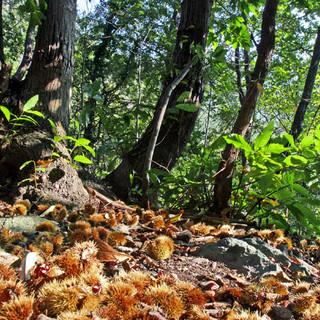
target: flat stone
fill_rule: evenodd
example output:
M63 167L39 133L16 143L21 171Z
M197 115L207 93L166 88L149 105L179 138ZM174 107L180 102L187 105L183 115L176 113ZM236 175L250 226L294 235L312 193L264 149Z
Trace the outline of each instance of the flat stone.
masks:
M266 273L283 271L281 267L288 268L293 271L300 271L308 276L309 273L306 267L295 263L291 260L279 250L258 238L252 238L238 239L230 237L218 241L205 244L198 249L194 254L208 259L226 264L229 268L234 269L245 275L259 276L259 277Z
M0 230L7 228L15 232L32 232L36 231L36 226L37 226L41 223L46 222L50 222L56 226L59 224L55 221L50 220L36 216L25 216L19 215L21 216L7 217L1 217L0 220Z

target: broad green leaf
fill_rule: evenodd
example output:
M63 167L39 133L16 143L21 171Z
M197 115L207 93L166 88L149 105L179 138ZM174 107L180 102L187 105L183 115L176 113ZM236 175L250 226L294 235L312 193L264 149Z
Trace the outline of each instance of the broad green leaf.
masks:
M262 193L265 195L269 187L273 184L273 180L274 174L272 173L268 173L264 175L263 175L259 181L258 183Z
M304 165L308 163L308 159L305 158L305 157L298 155L292 155L292 156L291 160L293 164L299 165L303 164L301 165Z
M302 226L306 227L308 226L306 217L305 217L300 208L296 206L298 204L293 204L295 205L289 205L287 206L290 212Z
M288 134L285 134L283 135L289 143L293 146L295 146L294 140L292 135Z
M8 122L9 122L11 117L11 113L6 107L2 106L0 106L0 108Z
M269 153L281 154L282 153L286 151L287 149L287 148L280 144L276 143L270 143L267 147L266 145L265 151Z
M311 147L309 146L313 143L314 139L312 136L304 136L303 139L302 139L300 144L302 148L306 148Z
M237 148L239 148L249 152L252 152L252 148L251 147L245 140L241 135L235 134L233 136L229 137L224 137L224 138L228 144L232 144Z
M91 153L92 156L95 157L95 152L90 146L86 145L84 145L83 148L84 148Z
M305 203L311 205L319 207L320 205L320 199L317 199L305 197L296 197L295 199L296 201Z
M23 108L23 111L26 111L31 109L35 107L39 99L39 95L36 95L34 96L27 101Z
M299 203L294 203L291 207L291 209L295 209L298 211L300 211L300 213L303 217L303 220L302 225L304 222L305 226L307 226L307 222L309 222L313 224L313 225L317 225L319 224L315 214L314 213L311 209L307 207L303 204Z
M84 138L80 138L76 140L75 144L76 148L78 146L86 146L90 144L92 142L89 140Z
M92 164L92 161L86 157L82 155L78 155L74 157L74 160L81 163L88 164Z
M189 98L190 94L190 92L188 91L186 91L182 93L177 100L177 102L183 102L187 99Z
M169 172L159 169L153 168L155 169L152 169L148 170L149 175L151 173L158 175L164 176L168 176L169 174Z
M271 137L274 127L274 121L271 121L266 127L257 137L255 140L254 147L255 152L267 144Z
M193 104L188 104L182 103L184 104L178 104L177 103L176 108L189 112L194 112L200 109L195 105Z
M95 95L91 98L97 101L103 102L105 100L100 96L102 95L97 94Z
M156 185L160 183L160 179L158 178L156 174L151 173L150 175L149 173L149 177L151 181L154 185Z
M288 166L297 166L304 165L308 163L308 159L305 158L305 157L298 155L290 155L282 162Z
M293 190L294 190L298 193L302 195L307 197L311 195L310 194L309 191L302 186L298 184L294 183L296 184L293 184Z
M281 189L271 194L278 200L283 200L285 201L292 200L293 196L294 196L294 192L290 191L287 187L286 189Z

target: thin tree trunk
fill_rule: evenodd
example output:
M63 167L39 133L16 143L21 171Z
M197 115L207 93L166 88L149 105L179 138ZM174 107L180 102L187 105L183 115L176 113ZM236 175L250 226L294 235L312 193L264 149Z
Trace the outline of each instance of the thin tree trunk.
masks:
M171 73L165 81L163 91L157 104L154 117L141 139L136 143L133 149L124 156L120 165L110 174L106 177L105 181L113 186L114 193L120 198L126 201L129 197L131 188L130 175L134 172L138 177L142 177L144 161L155 124L161 108L161 102L166 91L166 87L171 84L176 75L175 70L182 70L187 63L192 60L196 54L191 49L191 45L195 46L199 45L204 51L206 44L206 38L208 31L212 5L212 0L184 0L181 5L182 11L181 19L177 35L175 49L173 55ZM180 110L178 114L170 114L177 104L177 100L183 92L188 91L189 97L186 102L196 104L199 108L203 98L204 86L202 75L203 59L199 59L198 63L194 64L185 79L173 91L169 100L166 114L159 134L158 143L155 149L153 160L161 166L171 170L184 149L189 140L198 115L198 111L192 112L188 112ZM136 183L142 183L138 179Z
M160 107L160 112L158 118L155 123L149 144L147 152L143 170L142 183L142 201L145 206L149 201L149 176L148 171L150 170L155 148L164 117L172 92L180 83L184 78L190 70L192 66L192 61L190 61L185 67L179 75L175 78L171 84L166 87L166 90L162 97L162 101L159 103Z
M32 61L33 55L33 45L35 29L35 26L32 26L30 22L29 24L26 36L24 47L24 52L22 60L19 67L16 72L12 78L13 80L17 81L21 81L23 78Z
M295 141L303 130L303 123L305 115L308 105L310 101L319 65L320 57L320 25L318 28L317 35L314 47L313 54L309 68L308 73L303 92L301 99L294 118L290 132L293 136Z
M251 80L249 88L244 99L244 101L232 130L232 132L244 136L248 130L252 116L262 91L264 82L268 72L275 46L275 19L279 0L267 0L264 10L261 32L261 38L260 43L257 48L258 55L254 70L251 76ZM219 174L216 177L213 204L211 208L217 215L221 215L224 210L230 208L230 202L232 187L232 181L235 165L240 151L231 144L226 146L218 169Z

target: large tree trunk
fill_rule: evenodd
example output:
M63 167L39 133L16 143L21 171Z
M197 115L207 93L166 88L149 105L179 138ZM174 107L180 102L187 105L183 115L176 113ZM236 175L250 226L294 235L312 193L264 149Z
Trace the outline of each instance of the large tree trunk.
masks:
M294 140L296 140L302 131L303 127L303 122L308 105L310 101L319 65L320 57L320 27L318 27L317 35L314 47L313 54L309 68L308 73L303 92L301 99L294 118L290 132L293 136Z
M172 73L165 81L163 90L157 104L154 117L141 138L132 149L124 156L120 165L110 174L104 180L112 185L114 193L123 200L127 201L130 195L130 174L135 173L136 176L142 177L144 164L147 150L156 120L160 111L161 107L162 96L166 93L166 88L177 77L176 70L182 70L186 64L194 58L195 54L192 50L191 45L195 46L200 45L203 50L205 50L206 42L206 38L208 30L212 5L212 0L184 0L182 3L181 19L177 35L175 48L172 60ZM165 118L158 137L158 143L155 149L153 159L153 167L172 169L185 147L190 138L193 129L198 115L198 111L192 112L187 112L180 110L177 115L169 112L174 109L181 94L186 91L190 92L189 97L187 102L192 103L200 107L203 97L204 85L202 75L203 59L200 59L192 68L184 80L173 91L170 97ZM177 119L172 119L173 114ZM139 179L135 181L139 184Z
M42 112L49 118L56 123L61 133L67 132L69 121L70 111L69 113L70 104L74 58L74 43L76 10L76 0L47 0L48 4L46 18L39 27L34 55L29 71L27 75L23 95L26 100L36 94L39 94L39 100L38 109Z
M258 55L254 70L251 76L251 82L244 99L236 121L231 132L244 136L248 130L252 116L256 106L263 87L264 82L270 65L275 45L275 19L279 0L267 0L266 3L263 15L260 44L258 46ZM217 215L221 215L225 209L230 208L230 201L232 189L232 181L235 165L240 151L232 145L227 145L223 153L221 162L220 162L218 170L219 174L217 175L215 183L213 204L211 208L215 213Z
M28 71L25 81L11 81L11 86L20 86L20 104L26 102L30 97L39 94L39 101L36 108L55 123L60 134L64 135L67 131L69 122L69 112L73 70L75 25L76 15L76 0L47 0L46 18L39 27L36 42L35 50L31 65ZM33 201L40 201L50 203L62 203L67 205L73 202L83 203L89 199L88 194L82 185L76 171L62 157L52 162L44 173L30 164L20 172L19 167L27 161L34 161L34 165L40 160L52 158L53 146L54 145L52 128L48 125L46 119L41 121L39 127L30 127L25 124L17 129L17 133L8 142L5 138L1 141L0 168L0 193L2 198L10 201L20 195L28 198ZM42 180L23 183L18 189L18 182L28 177L30 173ZM68 158L68 154L61 143L57 143L54 151L62 153ZM8 93L16 91L9 88ZM13 111L9 103L8 107Z

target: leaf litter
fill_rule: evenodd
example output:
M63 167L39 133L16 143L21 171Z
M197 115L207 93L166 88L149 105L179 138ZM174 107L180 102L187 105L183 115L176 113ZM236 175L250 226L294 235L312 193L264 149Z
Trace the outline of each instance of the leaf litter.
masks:
M0 234L0 244L2 249L18 259L0 258L0 319L152 319L224 319L228 320L257 319L295 319L320 320L319 243L287 238L281 230L260 230L250 227L245 223L233 223L221 220L210 224L196 220L194 216L182 211L172 214L165 210L155 211L129 207L122 203L108 202L103 202L99 205L85 204L84 209L73 213L60 205L41 205L34 211L28 202L18 202L11 206L5 203L0 204L3 219L21 214L31 216L44 216L55 223L39 225L34 232L14 231L4 227ZM257 279L239 274L222 263L193 255L194 251L203 244L227 237L241 238L245 236L258 237L275 246L285 243L288 248L298 250L302 257L291 257L293 262L306 265L314 282L305 282L303 274L293 273L286 269L280 272L269 272ZM19 210L14 209L19 205Z

